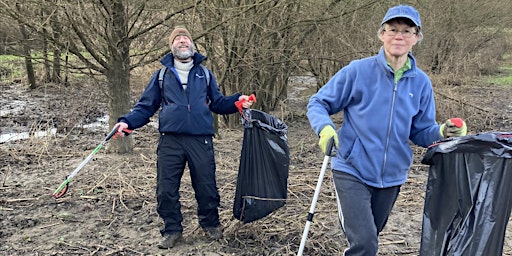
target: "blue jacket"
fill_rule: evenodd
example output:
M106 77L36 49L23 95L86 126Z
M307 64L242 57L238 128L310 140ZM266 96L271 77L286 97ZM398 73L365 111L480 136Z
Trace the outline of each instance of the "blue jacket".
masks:
M128 124L128 129L135 129L143 126L149 122L151 117L159 110L159 132L164 133L170 133L190 135L214 135L213 120L212 112L219 114L230 114L239 111L234 104L242 94L237 93L230 96L225 96L221 93L214 75L210 74L210 84L207 86L207 78L199 64L207 58L199 53L195 53L193 57L193 66L188 75L187 89L183 90L179 77L174 67L174 58L172 54L168 54L161 60L161 64L168 68L163 81L163 92L161 92L158 79L159 70L155 71L150 81L138 102L128 114L117 119Z
M327 125L335 126L330 116L343 110L343 123L337 132L340 142L336 156L330 161L332 169L346 172L353 175L366 184L375 187L384 188L403 184L406 180L408 171L412 163L413 155L409 142L425 147L442 138L439 132L440 128L435 119L436 114L433 91L431 82L427 75L416 66L416 61L410 53L411 69L405 72L399 81L395 84L393 70L387 65L383 48L377 55L353 61L347 66L338 71L309 101L307 115L312 127L317 134Z

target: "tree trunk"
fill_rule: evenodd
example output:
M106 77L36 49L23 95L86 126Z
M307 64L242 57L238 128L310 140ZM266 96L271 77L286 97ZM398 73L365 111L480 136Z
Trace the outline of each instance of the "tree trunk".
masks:
M25 65L27 74L28 81L30 89L33 89L37 88L36 80L34 72L33 64L32 63L31 50L28 44L29 39L28 34L24 25L20 24L20 31L23 37L24 42L23 45L23 53L25 61Z
M48 53L48 45L49 43L47 39L43 38L43 46L42 53L44 61L43 60L44 66L44 76L43 80L45 83L51 81L51 67L49 59L50 59Z
M108 50L112 57L106 73L108 84L109 99L108 103L109 121L109 125L112 129L117 122L117 118L127 113L130 109L130 55L129 51L131 43L127 36L128 34L127 19L124 6L122 1L113 1L110 7L112 20L111 33L112 41L117 44L108 44ZM126 136L114 141L113 146L115 152L122 153L128 153L132 152L132 140L130 136Z
M56 83L60 83L62 82L61 73L61 59L62 51L60 47L54 44L53 49L53 60L52 64L53 68L52 70L51 81L55 82ZM62 30L58 25L59 24L52 23L53 32L53 36L55 41L59 41L60 39L61 34Z
M108 103L109 125L111 130L117 122L117 119L121 116L129 112L130 107L129 80L130 75L128 69L117 72L118 69L114 69L107 71L108 90L109 98ZM118 153L129 153L133 151L131 135L126 137L120 137L117 139L112 141L112 149Z

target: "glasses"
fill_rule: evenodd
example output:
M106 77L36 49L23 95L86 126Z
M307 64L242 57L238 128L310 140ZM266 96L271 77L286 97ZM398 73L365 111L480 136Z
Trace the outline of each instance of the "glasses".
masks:
M404 38L408 38L412 37L412 36L417 34L417 32L415 32L411 29L405 29L402 31L399 30L395 28L389 28L382 31L384 31L386 35L391 36L395 36L399 34L400 33Z

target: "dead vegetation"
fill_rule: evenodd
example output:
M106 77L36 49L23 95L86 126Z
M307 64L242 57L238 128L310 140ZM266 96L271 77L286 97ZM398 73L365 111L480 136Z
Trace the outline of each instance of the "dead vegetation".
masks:
M62 89L58 85L12 95L19 90L15 85L1 85L4 98L30 101L22 113L1 117L2 127L56 127L59 131L51 136L0 143L0 224L0 253L8 255L281 255L295 255L297 252L323 159L316 145L317 140L304 116L284 117L289 129L290 163L287 204L264 219L245 224L235 219L232 213L243 134L243 129L221 129L219 138L215 138L219 189L221 196L221 221L224 227L224 238L217 242L207 241L197 223L196 205L187 171L181 186L182 208L184 215L185 241L174 249L166 251L158 250L155 245L160 239L159 229L162 224L155 210L155 152L158 135L154 127L146 126L133 133L135 149L133 154L120 155L109 152L108 146L93 158L71 182L69 193L57 201L50 195L64 179L96 146L108 132L106 128L97 129L76 127L91 122L107 113L100 93L86 86ZM507 129L511 126L506 116L512 109L507 108L510 97L509 90L469 83L458 86L437 86L436 93L441 118L456 115L467 118L471 133ZM380 238L380 255L418 255L421 236L422 211L428 168L419 162L426 149L416 148L414 164L411 169L409 180L404 186L390 219ZM341 255L346 245L337 217L335 197L329 172L327 172L309 233L305 251L305 255ZM503 255L512 255L512 233L509 225Z

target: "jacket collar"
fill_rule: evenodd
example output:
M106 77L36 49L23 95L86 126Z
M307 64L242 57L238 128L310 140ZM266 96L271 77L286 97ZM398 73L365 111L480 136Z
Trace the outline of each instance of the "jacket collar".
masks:
M384 51L384 48L382 47L379 52L377 56L377 62L381 65L387 70L391 71L392 73L392 69L388 66ZM412 56L412 52L409 52L408 55L409 60L410 58L410 62L411 68L405 73L411 73L415 74L416 72L416 61L413 55Z
M174 66L174 57L172 53L169 53L165 55L160 61L161 64L169 68L175 67ZM193 58L192 56L194 65L195 67L207 59L207 57L197 52L195 52Z

